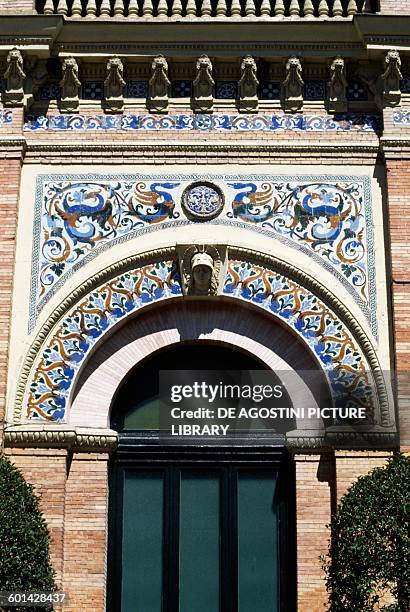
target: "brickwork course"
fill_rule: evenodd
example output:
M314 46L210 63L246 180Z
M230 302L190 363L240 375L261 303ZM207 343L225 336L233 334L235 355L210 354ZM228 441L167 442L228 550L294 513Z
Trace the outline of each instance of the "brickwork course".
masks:
M45 3L28 0L3 0L0 18L0 82L2 102L0 110L0 256L0 448L14 462L39 495L51 536L51 556L58 587L69 594L64 612L102 612L106 611L109 528L109 472L116 459L117 434L113 430L95 425L92 414L80 427L74 423L26 422L22 408L34 357L56 329L47 322L61 320L75 291L83 298L91 278L134 254L201 241L212 244L225 232L223 242L262 253L261 258L274 255L330 291L345 307L343 319L356 342L361 329L383 373L394 380L389 405L391 419L385 437L329 437L318 441L298 431L298 437L284 441L294 472L295 596L297 612L318 612L326 608L327 597L320 555L326 554L329 536L328 525L341 498L358 477L384 464L397 451L410 453L410 216L407 209L410 190L410 7L405 0L356 3L341 2L344 15L333 15L331 2L327 15L319 15L319 2L314 3L314 13L292 14L290 2L284 2L285 16L276 13L278 2L271 0L270 14L221 15L212 4L210 19L198 8L196 17L181 16L182 26L169 3L168 15L128 15L127 3L117 2L125 11L103 16L88 11L92 3L82 2L82 15L64 14L64 1L46 4L55 11L44 15ZM81 174L176 174L186 172L265 175L268 171L283 176L359 175L370 179L376 259L368 262L376 276L378 338L374 336L362 312L337 279L307 257L282 245L276 252L266 238L254 237L246 229L218 228L202 223L173 230L158 230L101 252L72 274L40 314L33 331L29 332L29 291L33 252L35 185L38 176ZM60 83L64 58L75 57L81 82L103 82L108 59L119 56L123 62L125 80L150 80L152 59L160 53L166 57L170 74L191 81L198 55L208 54L220 81L238 82L244 55L255 57L259 82L283 83L279 100L261 99L260 88L255 94L259 107L241 113L238 99L214 100L213 117L236 116L244 122L272 115L279 120L315 116L316 129L286 128L280 130L232 129L155 130L119 129L29 129L33 117L91 119L103 117L150 115L149 100L124 97L120 113L108 112L104 100L83 98L82 92L69 112L61 101L45 95L46 87ZM270 323L253 309L223 313L223 298L210 297L206 315L204 298L185 316L183 308L175 314L168 305L151 306L141 324L143 340L124 351L118 371L132 371L133 361L173 343L185 318L187 339L195 326L190 317L196 314L208 322L207 337L228 344L228 338L256 358L273 354L265 328ZM100 383L100 394L113 385L104 380L104 364L133 337L132 320L106 340L100 340L80 374L70 400L90 392L87 377ZM321 99L307 99L305 90L299 91L303 106L293 110L285 92L286 61L294 55L300 58L304 79L325 84ZM341 112L330 112L330 64L339 54L345 61L345 77L350 88L363 87L363 97L339 100ZM159 121L178 115L193 116L195 100L170 96L164 113L152 113ZM21 52L24 74L19 87L6 73L13 47ZM389 52L399 48L401 77L383 78ZM284 354L293 364L301 345L293 333ZM344 129L330 129L327 120L344 122ZM370 116L378 118L374 128L362 128ZM175 326L163 332L168 313ZM392 86L400 80L399 92Z

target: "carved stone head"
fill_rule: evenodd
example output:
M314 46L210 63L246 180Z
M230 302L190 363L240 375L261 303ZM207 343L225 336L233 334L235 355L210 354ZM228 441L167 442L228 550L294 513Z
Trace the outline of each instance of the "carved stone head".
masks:
M153 59L152 66L152 71L156 72L157 71L162 69L166 73L168 69L168 64L166 58L162 55L158 55Z
M213 245L191 245L180 250L180 262L183 284L183 291L185 295L202 296L206 296L217 295L220 282L220 278L222 267L222 260L219 250Z
M209 70L211 73L212 69L212 65L211 61L207 55L201 55L197 60L196 67L197 71L205 71Z
M243 58L241 66L242 71L243 70L255 70L256 72L256 64L255 60L252 56L248 55Z
M191 260L191 286L192 292L196 295L209 295L211 287L212 276L214 271L214 262L212 258L208 253L204 252L203 253L199 252L194 255Z
M16 62L20 64L22 67L23 63L23 60L21 52L17 48L13 48L9 53L7 59L8 63L12 62Z
M344 70L345 63L343 58L341 57L336 57L333 61L331 66L331 70L336 72L340 72Z
M396 63L400 66L401 65L401 61L400 56L398 50L394 49L390 49L387 53L385 57L385 63L386 65L392 62Z

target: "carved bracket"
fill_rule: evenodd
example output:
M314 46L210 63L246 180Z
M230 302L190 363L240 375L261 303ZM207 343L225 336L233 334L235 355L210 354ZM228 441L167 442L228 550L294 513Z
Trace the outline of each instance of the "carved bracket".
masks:
M104 84L104 107L107 112L114 113L123 111L124 103L124 88L126 83L123 77L123 64L119 57L116 56L108 60L106 69L107 71L107 75Z
M330 80L328 83L329 92L328 111L330 113L342 113L347 112L347 98L346 93L347 85L345 61L339 56L334 59L330 67Z
M4 75L7 82L7 89L3 96L4 102L6 106L24 106L24 81L26 75L23 69L23 58L21 53L17 48L13 48L9 53L7 57L7 68Z
M193 107L195 112L202 113L209 113L213 111L213 105L215 81L212 76L212 63L208 56L203 55L198 58L196 65L196 77L193 83Z
M60 104L61 112L66 113L78 112L79 103L79 99L81 83L78 77L78 73L79 71L77 62L74 57L69 57L64 60L62 68L63 76L60 82L61 92L61 100Z
M252 56L249 55L244 57L241 64L241 77L238 83L239 98L238 103L238 110L241 112L257 112L258 108L258 94L257 90L259 83L257 76L257 68L255 60Z
M300 59L294 56L288 59L285 68L285 78L282 84L282 101L285 112L296 112L302 109L303 105L303 91L304 81L302 77L302 67Z
M147 103L149 109L154 112L166 112L168 107L169 95L169 90L171 83L168 77L168 64L164 56L158 55L153 60L151 68L152 70L152 75L149 81L149 93Z

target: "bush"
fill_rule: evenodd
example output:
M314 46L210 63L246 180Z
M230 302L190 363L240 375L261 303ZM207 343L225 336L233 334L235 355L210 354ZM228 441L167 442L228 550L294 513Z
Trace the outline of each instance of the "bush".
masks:
M359 478L342 499L339 508L330 525L331 531L328 557L324 562L324 567L327 573L327 587L331 612L372 612L377 609L392 612L410 612L410 459L401 454L390 459L386 467L377 468L367 475ZM390 594L390 602L383 601L382 594Z
M25 481L18 469L5 457L0 456L0 591L55 591L54 573L49 558L49 549L50 537L45 520L39 508L39 499L33 491L33 487ZM27 612L29 608L23 608Z

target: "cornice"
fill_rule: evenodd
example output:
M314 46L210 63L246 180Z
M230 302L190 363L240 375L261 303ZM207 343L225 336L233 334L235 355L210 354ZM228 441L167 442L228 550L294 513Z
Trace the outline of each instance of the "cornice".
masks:
M0 138L0 157L18 157L19 159L23 159L26 153L26 141L24 137Z
M326 432L315 434L311 432L307 435L300 434L296 435L286 436L286 448L294 455L307 453L324 452L332 452L338 449L343 450L378 450L393 450L398 448L399 444L399 437L397 432L390 431L384 432Z
M329 57L337 54L366 59L368 48L376 45L400 47L401 51L410 50L409 15L360 14L340 20L332 18L263 18L259 17L219 18L154 18L122 19L110 18L106 19L66 18L61 15L20 15L0 15L0 49L17 46L43 54L50 48L53 54L100 55L152 55L159 52L177 55L205 53L224 55L251 53L263 56L283 56L293 52L301 55L316 54L323 57Z
M54 427L34 428L30 426L19 426L5 429L4 446L8 448L51 448L65 449L76 452L91 452L112 453L118 447L118 433L111 429L101 430L82 428L80 432L78 429L64 429L61 425L58 430ZM285 447L293 454L313 453L317 451L324 452L332 452L339 449L346 450L393 450L398 447L399 441L397 433L393 431L377 432L318 432L310 431L306 433L287 433Z
M59 429L53 428L34 428L31 426L19 426L15 427L6 428L4 434L4 443L6 447L55 448L64 448L77 451L89 452L93 451L106 452L111 452L116 449L118 442L118 433L110 429L98 431L94 429L84 429L80 430L72 429L65 429L60 426Z
M260 144L257 140L244 143L242 138L242 142L219 142L184 142L172 143L168 140L164 141L136 142L103 142L55 141L57 142L27 140L27 156L42 154L55 155L63 154L75 156L82 152L111 156L117 153L130 156L147 153L160 157L174 157L177 153L183 156L187 154L214 153L216 157L221 154L229 154L233 153L262 155L289 154L304 154L311 158L312 154L325 155L339 155L366 154L374 158L378 155L379 147L379 139L366 142L362 141L335 142L323 143L308 141L297 141L293 140Z
M380 138L380 149L386 158L390 156L397 158L397 156L408 159L410 152L410 133L409 136L397 137L392 138L388 136L384 136Z

